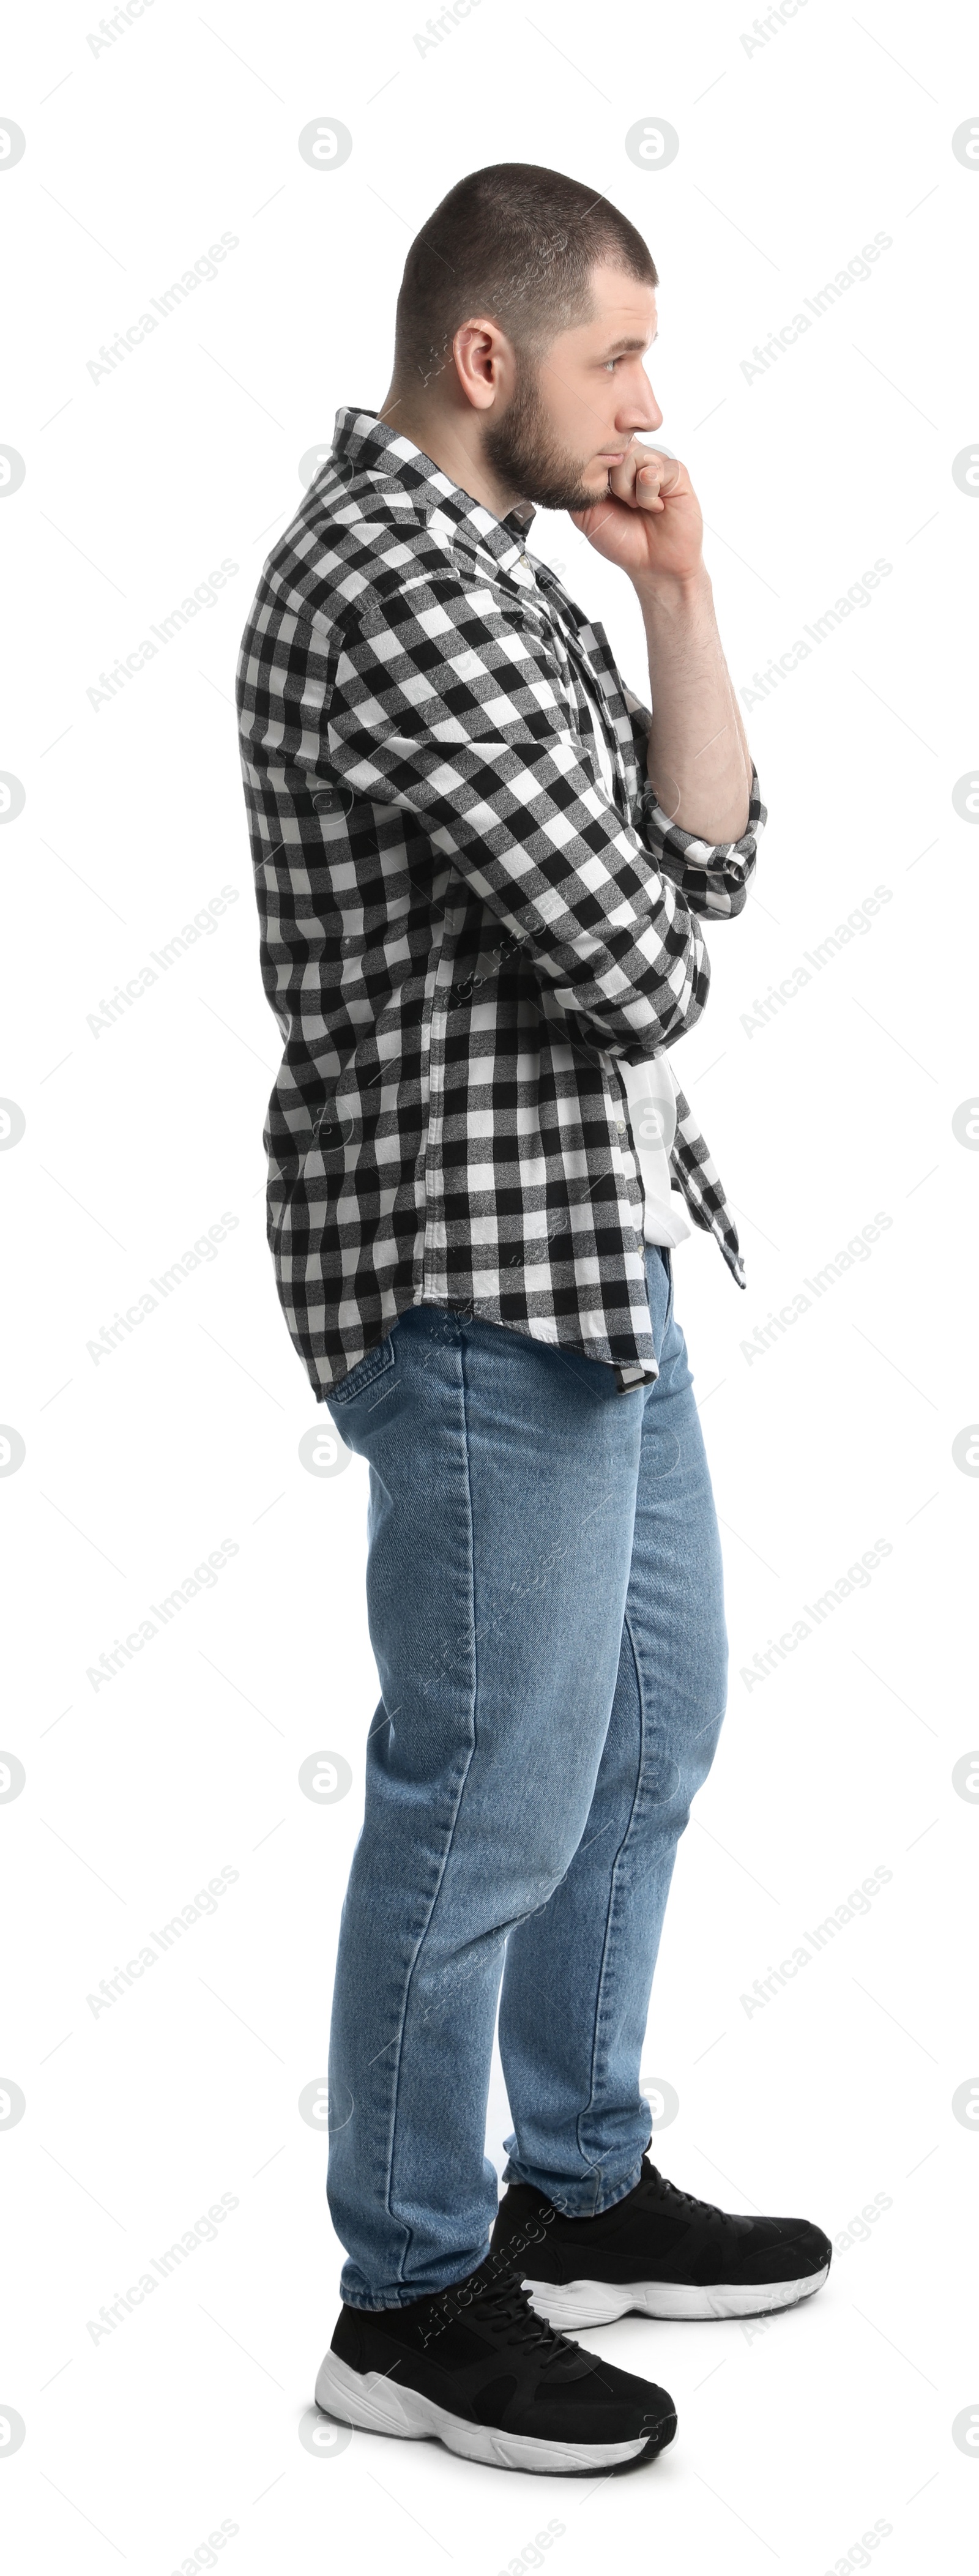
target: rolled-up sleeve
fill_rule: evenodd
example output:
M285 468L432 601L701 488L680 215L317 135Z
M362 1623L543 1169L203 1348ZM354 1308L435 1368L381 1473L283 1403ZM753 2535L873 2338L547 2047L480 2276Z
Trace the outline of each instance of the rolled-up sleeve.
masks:
M645 775L650 713L629 695L628 701L641 783L635 821L640 838L657 872L676 886L692 912L720 919L736 917L744 909L749 884L756 865L758 839L768 817L761 799L757 772L753 764L748 819L745 834L738 841L713 843L695 835L670 819L657 801L655 791Z

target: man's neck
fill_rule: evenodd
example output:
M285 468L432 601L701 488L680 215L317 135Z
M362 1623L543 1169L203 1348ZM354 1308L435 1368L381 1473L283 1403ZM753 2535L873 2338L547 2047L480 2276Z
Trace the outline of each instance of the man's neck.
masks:
M464 424L440 406L426 407L396 394L392 388L377 416L421 450L455 485L501 520L515 509L531 507L493 473L483 457L475 417L471 413Z

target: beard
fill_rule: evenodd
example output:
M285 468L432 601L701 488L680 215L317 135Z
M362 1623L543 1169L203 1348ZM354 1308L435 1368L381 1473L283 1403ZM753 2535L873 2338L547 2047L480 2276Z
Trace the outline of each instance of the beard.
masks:
M523 358L513 395L503 419L483 432L484 457L497 477L521 499L546 510L583 511L602 498L607 490L607 468L598 491L590 490L583 481L583 463L555 439L530 360Z

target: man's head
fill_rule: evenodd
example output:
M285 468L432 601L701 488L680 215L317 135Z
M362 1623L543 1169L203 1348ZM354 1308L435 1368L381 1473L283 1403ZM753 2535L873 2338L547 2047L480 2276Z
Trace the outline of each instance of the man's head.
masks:
M502 163L470 175L448 194L410 247L398 303L394 377L382 416L417 441L466 488L473 490L475 468L492 503L519 497L547 508L582 509L606 492L608 474L637 430L654 430L662 419L641 360L656 334L656 267L638 232L605 198L563 175L531 165Z

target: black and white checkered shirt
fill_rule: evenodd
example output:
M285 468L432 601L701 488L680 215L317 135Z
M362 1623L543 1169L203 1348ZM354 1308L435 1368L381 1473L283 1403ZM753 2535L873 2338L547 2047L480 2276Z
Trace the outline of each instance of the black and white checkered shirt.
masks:
M710 973L698 915L730 917L742 910L765 812L753 774L749 829L737 844L710 845L668 821L645 777L648 712L623 689L603 628L585 619L549 568L524 551L530 509L499 520L373 414L341 409L332 452L266 562L242 641L238 671L240 742L262 936L262 980L286 1043L267 1118L269 1239L287 1325L320 1399L384 1337L402 1310L422 1302L459 1309L613 1366L621 1387L656 1377L645 1277L642 1190L620 1069L670 1047L703 1013ZM738 1284L744 1286L737 1236L719 1177L682 1093L671 1165L693 1221L713 1232ZM595 748L600 724L616 781L611 803Z

